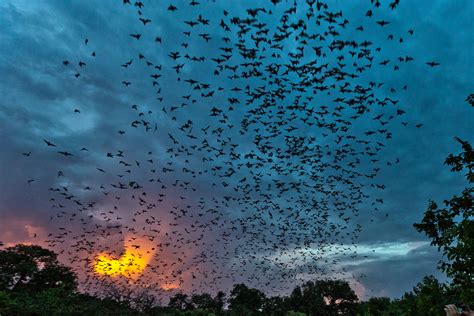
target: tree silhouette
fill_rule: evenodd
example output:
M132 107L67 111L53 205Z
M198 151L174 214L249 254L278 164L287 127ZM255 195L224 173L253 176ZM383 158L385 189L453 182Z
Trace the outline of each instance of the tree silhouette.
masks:
M449 277L453 278L453 283L460 288L464 298L470 301L474 301L474 205L473 200L474 188L472 184L474 181L474 152L472 146L466 141L456 138L456 139L462 146L462 152L456 155L450 154L445 161L445 164L451 167L451 172L465 172L468 183L468 187L463 190L460 195L455 195L449 200L444 201L444 207L440 207L437 203L431 201L421 223L413 224L417 231L423 232L432 240L431 244L437 247L449 259L440 261L440 267Z
M55 288L60 288L72 291L76 290L76 277L70 268L60 264L57 259L57 255L53 252L40 246L20 244L0 251L0 290L18 291L23 290L38 292L46 289Z
M234 286L231 292L229 303L229 309L233 314L238 315L254 315L259 314L262 310L264 302L265 296L262 292L256 289L250 288L243 284L238 284Z
M70 269L59 264L55 253L39 246L18 245L0 251L0 276L2 288L0 288L0 315L71 315L155 315L172 316L185 315L189 316L228 315L304 316L355 315L361 316L408 315L413 316L444 315L443 305L457 301L458 293L456 287L441 283L432 276L426 277L400 299L394 301L387 298L373 298L366 302L359 303L357 297L347 281L338 279L309 281L294 288L290 296L275 296L266 298L262 291L240 284L235 285L230 294L228 310L224 308L226 304L225 293L220 291L214 297L206 293L195 294L191 296L181 292L176 293L170 300L168 306L161 306L148 289L137 295L130 295L127 291L106 298L102 295L95 297L76 290L76 277Z
M315 281L309 281L302 285L302 290L301 305L297 308L309 315L327 315L348 314L355 313L355 304L358 300L357 296L346 281L342 280L319 280ZM292 296L298 297L298 290L292 292Z
M169 302L168 307L178 310L183 310L181 311L193 309L193 307L189 298L187 294L182 293L178 293L171 297Z

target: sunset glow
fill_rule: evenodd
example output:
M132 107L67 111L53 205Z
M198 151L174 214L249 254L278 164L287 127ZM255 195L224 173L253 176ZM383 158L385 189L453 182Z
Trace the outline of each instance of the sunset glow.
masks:
M161 285L161 289L166 290L164 291L169 291L179 288L179 285L177 284L163 284L165 285Z
M102 253L97 256L94 265L94 271L98 274L113 277L119 276L121 275L129 279L136 279L142 274L150 261L154 253L154 249L148 240L144 239L137 239L133 240L133 244L129 241L125 241L125 250L122 256L118 258L115 258L109 254L105 253Z

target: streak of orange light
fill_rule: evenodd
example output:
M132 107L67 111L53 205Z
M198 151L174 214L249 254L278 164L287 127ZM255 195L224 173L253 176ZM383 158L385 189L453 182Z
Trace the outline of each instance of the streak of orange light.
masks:
M163 284L165 285L161 285L160 288L166 291L171 291L171 290L179 288L179 285L177 284Z

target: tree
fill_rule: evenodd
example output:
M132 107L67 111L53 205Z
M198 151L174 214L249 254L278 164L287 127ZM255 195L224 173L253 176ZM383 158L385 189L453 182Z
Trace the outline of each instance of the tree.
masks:
M158 301L155 295L147 288L148 289L144 289L137 291L127 302L126 300L126 305L129 306L133 307L133 309L137 310L143 313L150 313L153 309L154 307L158 305Z
M224 311L224 306L226 302L226 295L224 292L220 291L219 291L214 298L214 311L216 315L222 315Z
M418 315L422 316L423 315L442 315L444 312L443 308L449 302L445 302L446 298L445 293L445 286L438 281L433 275L424 277L413 289L413 292L415 295L416 306L418 310Z
M289 310L296 311L302 311L303 303L303 296L302 291L300 286L296 286L291 293L288 299L287 300L286 305L288 306Z
M451 172L465 172L468 183L468 187L465 188L460 195L455 195L449 200L444 201L444 207L440 207L437 203L431 201L420 224L415 222L414 226L418 232L423 232L432 240L431 245L437 246L440 251L446 256L448 260L441 260L439 266L447 275L453 279L453 285L459 287L464 298L470 301L474 301L474 204L473 200L474 190L472 184L474 181L474 152L472 147L469 143L458 138L454 138L462 145L462 152L456 155L450 154L445 161L445 164L451 167Z
M307 315L335 315L342 314L344 315L355 314L357 307L358 298L347 282L343 280L318 280L314 281L309 281L305 283L300 287L296 287L292 292L290 296L286 301L287 309L297 312L303 312Z
M375 316L375 315L379 316L385 315L389 315L390 308L391 304L390 298L386 297L371 297L367 302L361 303L361 314L365 316Z
M358 298L354 291L352 289L347 281L341 280L317 280L317 285L320 289L326 303L325 310L328 312L320 315L340 315L338 314L347 315L354 314L356 309Z
M9 291L17 291L24 290L36 292L53 288L61 288L66 290L75 291L77 284L76 277L70 268L60 264L55 253L47 249L34 245L26 245L20 244L0 251L0 290Z
M287 308L284 298L277 296L273 296L275 297L266 298L264 302L263 310L263 314L265 315L272 316L283 316L286 314Z
M308 281L302 285L302 298L301 302L300 309L296 310L297 311L303 312L310 316L315 315L320 315L325 307L325 303L323 295L319 286L319 281L314 282L312 281Z
M56 253L38 246L20 244L0 251L0 315L83 315L136 315L138 311L131 308L127 303L119 302L109 299L102 299L78 293L76 286L76 277L70 268L59 264Z
M214 301L210 294L206 293L202 293L204 294L196 294L192 295L191 299L191 303L193 304L195 308L205 310L212 310L214 306Z
M394 301L388 307L388 315L395 315L408 316L415 315L420 316L445 315L444 306L453 302L451 297L447 293L448 287L444 284L440 283L434 276L426 276L414 287L412 291L405 293L402 298Z
M168 307L178 310L182 310L181 311L193 309L193 307L190 300L186 294L182 293L178 293L171 297L169 302Z
M258 314L262 311L265 295L260 291L256 289L249 288L244 284L236 284L231 292L229 309L233 314L242 315L254 315Z

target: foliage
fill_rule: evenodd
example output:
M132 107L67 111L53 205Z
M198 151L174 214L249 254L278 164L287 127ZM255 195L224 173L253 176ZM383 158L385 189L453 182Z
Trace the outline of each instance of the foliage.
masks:
M302 285L302 301L300 304L301 311L305 312L308 315L336 315L340 314L347 315L354 314L354 308L358 300L357 296L346 281L340 280L318 280L314 282L309 281Z
M180 293L178 293L171 297L168 306L169 307L173 309L180 310L188 310L193 308L193 307L190 300L186 294Z
M110 300L100 300L87 295L83 295L71 292L61 288L51 288L42 290L35 293L14 291L16 292L0 291L0 314L3 315L134 315L138 313L125 304Z
M456 155L451 154L446 159L445 164L451 167L451 172L464 172L468 182L468 186L462 191L460 195L455 195L449 200L444 201L444 207L440 207L437 203L431 201L421 223L413 224L417 231L423 232L432 240L431 244L437 247L449 259L440 261L440 267L447 275L453 279L453 285L458 287L461 295L465 300L474 301L474 200L473 202L474 188L471 183L474 183L474 152L472 147L469 143L458 138L455 139L462 145L463 152Z
M32 291L36 292L44 289L57 288L62 288L73 291L76 287L76 278L71 269L60 264L57 260L57 255L51 251L38 246L32 246L20 244L0 251L0 290L25 291Z
M448 285L442 284L433 276L427 276L414 287L412 291L405 293L400 299L392 300L386 297L372 298L365 302L361 303L358 315L365 316L387 316L391 315L404 316L410 316L414 315L419 316L445 316L444 306L451 303L456 302L456 298L452 297L449 292L450 289Z
M262 310L264 302L265 296L262 292L256 289L249 288L244 284L238 284L234 286L231 292L229 303L230 303L229 308L231 315L254 315L259 314Z
M273 296L275 297L270 297L265 299L263 305L262 312L264 315L275 316L285 315L287 311L286 303L284 298L277 296Z
M240 284L235 285L227 301L224 291L213 297L206 293L195 294L190 296L184 293L176 293L170 300L168 306L160 306L150 293L146 292L133 296L126 294L116 297L121 299L99 298L77 292L74 274L66 267L59 265L55 253L37 246L19 245L0 251L0 269L4 286L0 291L0 315L145 315L178 316L263 315L274 316L349 315L369 316L380 315L420 316L431 315L444 315L443 308L445 304L456 302L459 297L459 288L455 285L442 284L432 276L426 277L414 287L412 291L405 293L400 299L394 300L387 298L372 298L366 302L358 302L357 296L345 280L321 280L309 281L294 288L289 296L280 296L266 297L262 291ZM47 266L53 271L61 272L67 277L64 282L58 283L50 273L37 275ZM228 303L228 310L224 309Z
M372 298L371 298L366 302L361 303L360 308L360 314L367 316L378 315L382 316L389 315L389 311L391 303L391 302L390 298L386 297L374 297Z

